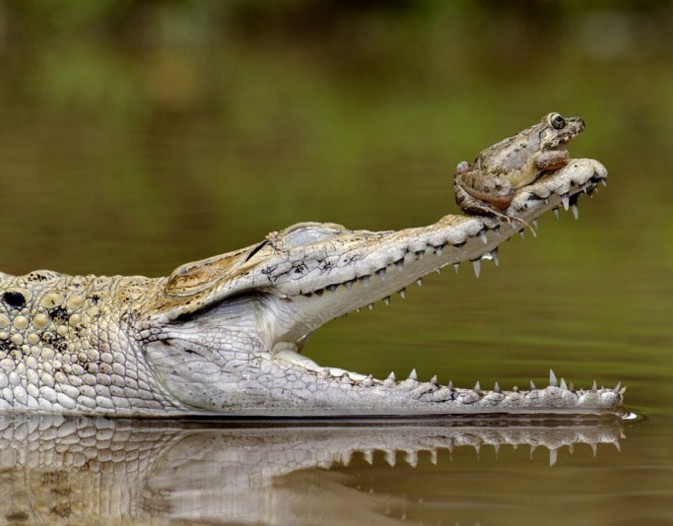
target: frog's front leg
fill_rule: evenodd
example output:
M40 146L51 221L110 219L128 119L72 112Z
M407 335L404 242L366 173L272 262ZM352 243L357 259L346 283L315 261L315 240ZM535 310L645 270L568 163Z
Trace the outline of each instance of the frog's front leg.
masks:
M569 160L569 152L566 150L552 150L539 153L535 159L536 168L541 171L553 171L562 168L568 164Z

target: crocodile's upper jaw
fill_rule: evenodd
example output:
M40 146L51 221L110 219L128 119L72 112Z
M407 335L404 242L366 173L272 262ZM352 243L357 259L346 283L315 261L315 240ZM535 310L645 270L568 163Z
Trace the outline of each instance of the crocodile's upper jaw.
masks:
M524 227L519 222L472 216L446 216L430 226L385 232L351 231L339 225L310 223L300 224L269 236L261 245L177 268L166 286L167 294L149 317L165 329L162 337L148 346L148 356L168 392L187 405L207 411L286 416L335 415L490 413L591 413L616 411L622 404L621 388L571 392L562 380L558 387L553 377L548 388L528 391L486 391L438 385L435 379L422 384L414 376L399 383L394 377L382 380L339 369L320 366L298 353L309 334L329 320L397 293L426 274L447 265L470 261L478 274L481 259L497 259L497 245ZM548 209L573 208L580 193L591 193L599 182L605 182L607 171L597 160L580 159L518 191L506 214L529 224ZM188 366L188 373L174 366L181 361Z

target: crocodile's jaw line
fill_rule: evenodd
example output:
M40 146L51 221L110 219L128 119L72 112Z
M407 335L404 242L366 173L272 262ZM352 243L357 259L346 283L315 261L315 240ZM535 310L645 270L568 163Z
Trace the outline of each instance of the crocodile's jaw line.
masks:
M260 416L340 416L510 413L555 413L559 414L614 413L622 406L622 388L570 391L563 380L557 382L552 373L549 387L524 391L482 390L478 385L473 389L455 389L450 385L418 381L415 372L401 382L392 376L384 380L332 367L323 367L299 353L307 337L327 321L395 294L427 274L448 265L472 262L477 270L480 260L497 258L496 247L548 209L574 206L578 194L591 191L607 176L604 168L594 160L573 160L566 168L519 191L507 213L523 222L466 216L447 216L433 225L394 232L350 231L335 225L301 224L274 235L245 256L245 269L234 279L257 285L238 295L221 300L202 316L197 309L186 322L173 323L169 337L173 343L167 347L163 341L149 343L146 353L163 385L180 403L199 411ZM186 375L184 370L175 370L176 361L184 360L184 349L191 351ZM178 271L178 278L189 278L189 268Z

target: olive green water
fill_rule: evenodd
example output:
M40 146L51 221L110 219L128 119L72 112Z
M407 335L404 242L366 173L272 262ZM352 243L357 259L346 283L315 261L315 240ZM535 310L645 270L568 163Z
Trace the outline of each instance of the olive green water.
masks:
M489 145L528 126L551 110L585 118L588 129L570 146L572 156L597 158L608 167L611 182L592 199L580 199L580 222L565 214L541 218L539 238L515 239L500 248L500 268L485 265L478 280L467 267L429 278L422 289L410 290L406 300L336 321L317 332L305 351L317 361L380 376L412 370L461 385L527 385L529 377L542 384L550 367L578 385L626 383L627 405L643 419L621 424L620 452L612 445L561 447L551 468L548 449L468 447L440 451L436 466L425 452L414 469L400 452L393 468L376 452L371 466L359 452L350 464L312 461L276 466L272 438L225 433L187 438L170 430L147 440L150 461L109 468L109 452L84 464L65 461L55 470L46 455L28 465L20 442L0 442L0 493L7 496L0 524L201 524L397 524L403 519L420 524L673 524L673 216L670 212L673 158L673 4L666 2L411 2L117 2L49 2L0 0L0 207L0 269L13 274L45 267L69 273L162 275L182 263L254 243L270 232L300 221L334 221L354 228L391 229L430 223L456 209L451 188L452 167ZM235 456L237 491L228 490L227 452L252 445L270 446L259 456ZM314 451L345 448L308 432L288 442L289 456L302 443ZM199 470L163 470L181 452L208 474L199 484ZM105 501L79 515L76 498ZM36 496L56 476L70 482ZM130 428L145 434L144 423L129 423ZM282 438L287 431L280 426L271 435ZM94 489L78 494L77 484Z

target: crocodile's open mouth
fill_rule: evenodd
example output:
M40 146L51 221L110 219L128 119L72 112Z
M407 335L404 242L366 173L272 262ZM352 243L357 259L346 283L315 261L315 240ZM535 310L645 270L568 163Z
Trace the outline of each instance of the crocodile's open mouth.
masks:
M354 265L351 273L345 272L335 273L334 279L323 279L318 286L305 285L293 295L283 299L281 310L290 309L293 314L280 316L274 311L274 319L293 320L293 324L283 329L282 334L273 344L272 352L275 359L321 377L351 385L396 387L424 390L439 399L446 397L481 398L484 394L478 382L473 389L455 389L452 384L440 385L435 376L427 382L419 382L416 371L412 370L407 380L398 381L392 372L385 380L337 367L322 366L301 353L301 349L313 330L332 318L365 308L372 309L374 302L381 301L388 306L393 293L405 298L406 286L414 283L421 285L423 275L451 264L457 268L463 262L470 262L478 278L482 259L498 263L497 245L517 231L523 234L525 229L522 223L491 218L464 217L464 222L457 222L455 228L442 230L443 235L429 240L423 237L406 236L407 243L396 243L390 240L398 233L382 234L376 242L381 245L389 244L385 251L385 260L367 265ZM607 173L600 163L574 159L563 171L544 174L535 182L519 190L506 213L512 217L530 221L535 226L535 218L550 208L558 215L559 209L564 208L578 218L577 202L581 194L591 195L600 183L605 184ZM538 389L531 380L530 390L536 392L540 398L568 399L570 405L583 398L593 398L600 404L613 405L622 395L624 390L620 384L610 389L598 388L595 383L588 390L576 389L550 371L548 388ZM498 384L489 394L502 395ZM305 237L318 237L304 233Z
M382 301L387 304L394 293L404 297L406 287L422 280L423 276L444 267L469 262L478 276L482 259L498 262L497 246L548 210L564 208L577 216L577 200L581 194L590 194L608 177L605 168L595 160L580 159L519 189L506 213L509 218L448 215L431 225L397 231L376 232L351 230L335 224L303 223L270 235L263 243L232 253L178 268L167 285L177 288L159 341L148 344L148 355L170 392L179 393L182 402L200 407L233 410L258 414L311 415L360 415L486 413L557 413L568 414L616 412L624 400L622 387L579 390L550 374L549 386L538 390L532 383L529 390L482 390L478 383L472 390L439 384L436 377L421 383L413 370L407 379L398 381L393 373L386 380L336 367L323 366L300 353L309 336L327 321ZM175 362L185 362L185 353L189 353L188 368L175 369ZM192 299L180 299L179 291L189 289ZM243 404L259 399L265 401L248 408Z

